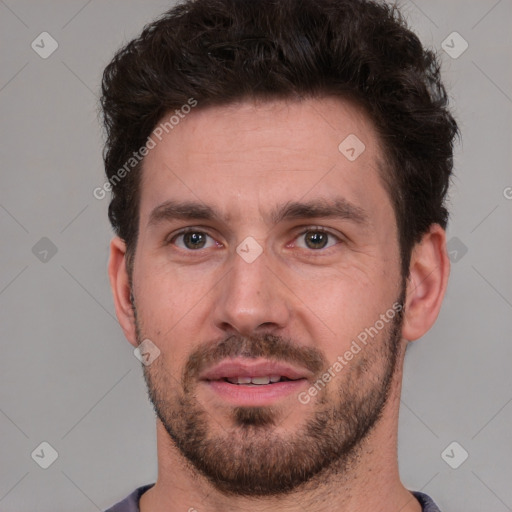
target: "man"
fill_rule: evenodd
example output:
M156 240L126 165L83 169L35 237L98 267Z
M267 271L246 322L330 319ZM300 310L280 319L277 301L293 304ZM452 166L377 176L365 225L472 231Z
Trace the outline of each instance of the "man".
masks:
M107 189L114 192L108 213L116 234L111 243L109 273L118 319L128 341L138 349L151 401L157 414L158 476L157 483L140 487L109 511L328 511L433 512L439 510L430 496L404 488L397 468L397 432L403 362L407 344L425 334L437 319L449 275L445 230L448 216L444 203L452 167L452 145L458 129L449 111L436 59L407 28L397 11L383 3L355 0L195 0L178 5L148 27L117 54L104 72L102 104L108 137L105 154Z

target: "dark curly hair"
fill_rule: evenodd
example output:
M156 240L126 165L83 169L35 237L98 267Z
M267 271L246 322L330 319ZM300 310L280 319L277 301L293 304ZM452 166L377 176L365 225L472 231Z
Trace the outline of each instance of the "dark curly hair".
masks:
M332 95L355 102L372 120L384 149L382 178L393 204L398 226L403 277L408 277L411 250L434 222L446 228L448 213L444 204L453 164L453 141L458 132L457 125L449 111L446 91L440 79L440 64L434 52L423 48L417 36L410 31L397 8L382 2L359 0L185 0L144 28L140 36L122 48L104 70L101 103L107 139L103 156L107 178L111 182L112 196L108 214L114 230L127 244L127 271L131 274L138 234L141 161L119 181L115 175L146 141L163 117L195 99L198 108L249 99L304 98Z

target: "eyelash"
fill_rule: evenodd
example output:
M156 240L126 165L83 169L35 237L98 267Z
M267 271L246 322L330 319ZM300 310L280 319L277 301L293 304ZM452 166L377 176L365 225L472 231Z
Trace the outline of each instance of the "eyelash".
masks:
M304 229L300 232L294 237L294 241L299 238L310 232L327 234L330 237L336 239L337 243L332 246L326 248L314 249L309 249L308 253L309 252L314 253L321 253L319 252L325 253L330 251L337 244L342 241L341 238L330 231L322 227L311 226Z
M174 241L180 236L186 235L188 233L199 233L204 234L211 238L215 240L208 232L201 229L199 228L189 227L179 231L169 238L166 238L164 245L168 245L173 244ZM195 251L191 250L188 251L191 252L199 252L199 250Z
M202 233L215 240L208 232L203 230L199 228L190 227L182 230L175 234L171 237L165 240L164 245L168 245L173 244L176 239L180 236L186 235L188 233ZM315 232L324 233L336 239L338 243L343 241L341 238L330 231L322 227L310 226L301 231L294 237L294 241L300 237L306 234L311 232ZM327 252L335 246L330 246L330 247L318 249L311 249L307 252ZM187 252L200 252L200 248L196 250L187 250ZM216 241L217 245L219 243Z

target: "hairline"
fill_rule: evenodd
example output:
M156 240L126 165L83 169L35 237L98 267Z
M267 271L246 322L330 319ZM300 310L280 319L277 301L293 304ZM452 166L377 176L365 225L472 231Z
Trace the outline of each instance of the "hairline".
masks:
M316 99L333 98L347 104L368 122L372 130L377 144L375 160L374 164L381 183L390 201L393 211L400 256L401 273L404 274L410 263L404 261L404 238L400 224L404 220L400 217L405 213L399 209L403 202L402 193L400 187L396 185L397 177L393 172L394 160L368 107L355 91L342 89L338 92L333 88L329 88L325 91L311 91L303 95L297 95L292 92L283 94L249 94L230 100L217 99L211 100L204 104L199 103L195 108L195 112L202 112L219 107L236 108L252 103L258 107L277 102L289 103L306 101L310 99ZM130 245L126 247L127 267L131 288L133 268L140 231L140 208L142 188L147 175L144 171L146 156L137 163L132 172L135 186L135 229ZM166 109L159 117L151 129L151 133L168 114L180 106L175 105ZM393 192L401 196L397 197Z

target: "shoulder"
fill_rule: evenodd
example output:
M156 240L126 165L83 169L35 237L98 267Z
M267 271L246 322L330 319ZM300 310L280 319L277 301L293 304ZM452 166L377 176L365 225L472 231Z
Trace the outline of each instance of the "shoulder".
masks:
M155 484L147 484L136 489L128 496L105 511L106 512L139 512L139 501L142 494L151 488Z
M422 512L441 512L440 510L433 500L428 495L418 491L410 491L417 499L420 503L422 507Z

